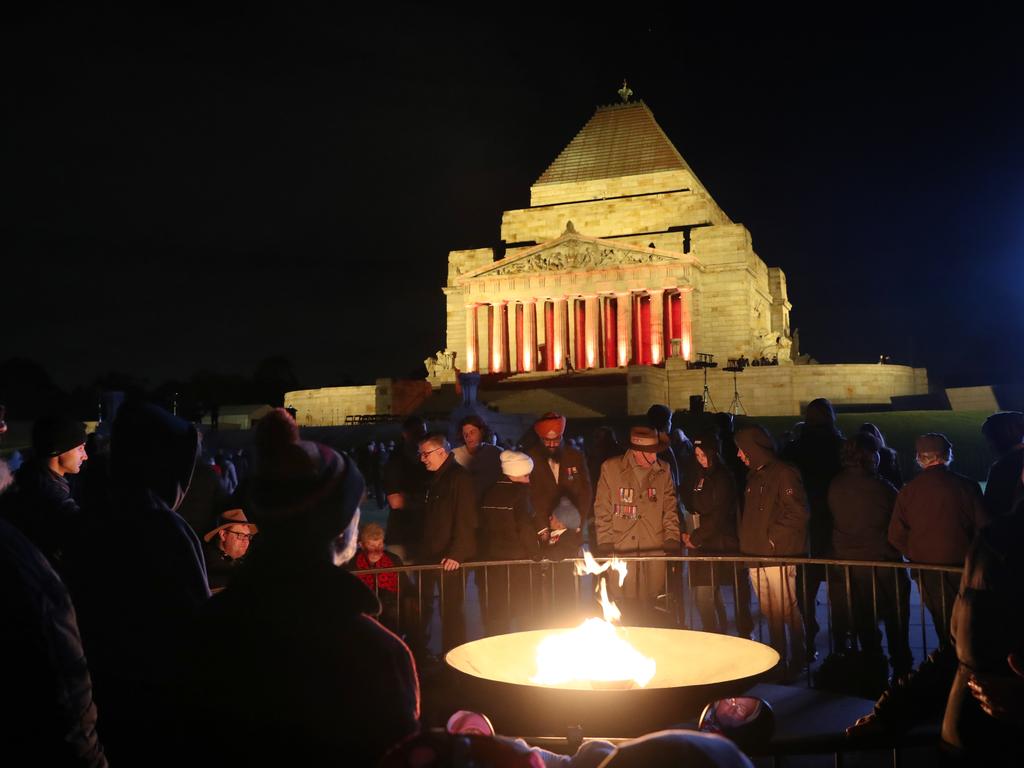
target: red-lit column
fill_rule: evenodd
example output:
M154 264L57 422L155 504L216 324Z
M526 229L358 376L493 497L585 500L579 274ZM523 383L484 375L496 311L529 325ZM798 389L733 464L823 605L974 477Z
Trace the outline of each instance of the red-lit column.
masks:
M508 303L506 309L507 315L506 319L507 325L506 329L507 337L507 351L506 355L507 365L507 371L510 373L521 369L517 364L518 352L517 303L513 301Z
M680 331L682 354L684 359L688 361L693 360L693 347L694 341L692 335L692 295L690 290L681 292L679 305L680 311Z
M568 309L566 297L558 297L553 301L554 309L554 330L551 348L552 350L553 370L562 370L565 366L567 333Z
M602 363L603 367L615 367L618 363L616 343L616 337L617 325L615 309L615 303L610 295L603 298L604 322L603 347L603 358Z
M545 369L550 371L555 370L554 345L555 328L554 315L554 301L544 301L544 308L545 344Z

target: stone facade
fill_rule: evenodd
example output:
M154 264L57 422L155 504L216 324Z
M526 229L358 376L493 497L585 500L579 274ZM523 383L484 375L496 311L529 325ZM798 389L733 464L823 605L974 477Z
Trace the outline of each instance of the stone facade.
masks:
M693 360L697 353L712 355L723 364L730 358L777 358L780 365L791 365L790 305L783 271L768 267L754 250L749 231L726 216L668 140L643 102L601 108L531 189L531 207L503 213L501 235L508 248L498 261L491 249L452 251L448 259L446 352L455 354L460 370L499 373L625 368L631 364L658 365L669 359ZM622 154L630 147L639 154Z
M639 101L600 108L530 189L530 207L503 212L501 227L504 254L485 248L449 252L446 286L446 348L426 360L429 385L437 389L454 383L457 371L490 374L480 386L479 400L506 413L535 413L555 409L573 417L642 414L654 401L685 409L691 396L703 393L704 372L688 364L711 356L720 367L707 371L712 400L718 409L727 410L733 399L732 375L721 369L737 358L772 361L774 365L750 366L737 380L744 412L754 415L796 415L810 399L825 396L840 404L889 406L891 396L927 393L925 370L886 365L818 365L800 353L790 326L791 305L783 269L768 266L755 251L750 232L723 212L658 125L648 107ZM378 387L346 387L288 393L302 424L341 424L349 413L406 413L414 398L392 404Z

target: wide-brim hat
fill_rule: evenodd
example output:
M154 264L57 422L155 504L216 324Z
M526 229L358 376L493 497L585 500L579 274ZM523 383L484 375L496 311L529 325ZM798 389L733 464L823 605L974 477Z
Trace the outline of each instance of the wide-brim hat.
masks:
M629 447L634 450L652 453L658 453L666 449L669 444L669 440L668 435L648 427L633 427L630 429L629 442Z
M217 518L218 525L203 536L204 541L209 542L216 536L219 531L230 527L234 525L242 525L248 527L251 533L258 533L258 526L248 521L242 509L232 509L224 512Z

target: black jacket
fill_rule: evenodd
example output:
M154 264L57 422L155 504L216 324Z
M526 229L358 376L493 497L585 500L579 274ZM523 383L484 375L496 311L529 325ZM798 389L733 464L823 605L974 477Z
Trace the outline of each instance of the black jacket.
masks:
M807 525L810 515L806 496L799 471L794 467L776 458L773 452L757 444L750 427L736 432L736 442L751 462L747 480L739 533L740 549L743 553L770 557L803 556L807 555Z
M81 520L79 505L73 497L67 480L51 471L41 460L36 459L26 463L15 474L16 486L4 495L0 508L4 517L14 524L47 558L55 568L60 569L63 555L69 543L77 537Z
M590 480L586 459L580 451L563 444L559 459L559 474L556 482L549 463L549 455L543 444L534 445L527 453L534 460L534 468L531 474L530 491L536 530L548 527L549 518L563 496L568 498L580 513L581 527L593 517L593 487Z
M829 485L842 468L840 460L841 435L832 427L825 425L812 426L806 425L800 436L784 448L781 458L799 468L810 512L808 528L810 553L811 557L828 557L831 551L832 535L827 496Z
M475 530L477 526L478 512L477 492L472 476L450 456L434 474L427 491L424 515L422 545L422 558L424 562L438 562L446 557L461 563L469 560L477 553Z
M1006 453L991 465L988 474L984 497L989 516L993 518L1009 515L1024 495L1021 478L1024 470L1024 443L1022 445Z
M500 560L529 559L538 554L538 542L530 502L529 485L503 478L491 486L482 499L480 510L478 535L479 549L479 558L483 560Z
M691 535L691 542L697 546L694 555L737 554L739 550L738 527L738 496L733 473L714 456L713 463L708 469L700 468L692 489L690 510L698 524ZM715 585L733 585L735 580L732 564L722 564L712 570L708 563L690 563L691 586L711 586L713 574Z
M833 548L836 559L895 561L900 559L900 555L887 539L889 526L897 494L896 489L887 481L856 467L846 467L831 483L828 493L828 501L833 521Z
M187 718L183 729L192 755L203 755L202 764L229 766L280 765L376 765L387 749L416 730L419 716L419 689L414 662L406 644L372 618L381 608L375 596L358 578L329 562L277 556L264 548L253 551L229 588L208 601L185 644L180 711Z
M3 692L0 698L0 739L4 764L14 765L76 766L98 768L108 765L96 733L97 709L93 702L92 682L81 642L75 614L66 587L38 550L12 526L0 519L0 613L3 617L3 629L0 633L0 676Z
M128 763L151 761L152 739L166 739L174 658L189 623L210 594L200 540L175 510L186 493L198 453L198 436L193 426L152 405L123 405L112 430L112 501L107 508L89 511L82 542L69 555L69 580L96 688L96 701L105 723L102 736L112 759Z

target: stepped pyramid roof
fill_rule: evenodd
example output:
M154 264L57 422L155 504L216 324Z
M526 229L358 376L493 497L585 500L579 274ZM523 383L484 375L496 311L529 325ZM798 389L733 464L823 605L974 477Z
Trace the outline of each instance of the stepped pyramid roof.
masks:
M655 120L653 114L643 101L598 107L590 119L535 183L535 185L570 183L667 171L686 171L692 174L692 170Z

